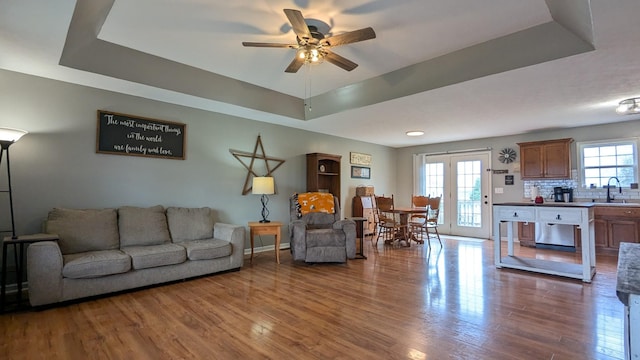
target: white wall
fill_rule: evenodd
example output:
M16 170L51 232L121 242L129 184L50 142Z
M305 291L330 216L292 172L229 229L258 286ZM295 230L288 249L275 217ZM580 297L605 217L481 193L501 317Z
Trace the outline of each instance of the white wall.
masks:
M351 199L358 184L372 184L382 192L391 193L396 187L394 175L396 150L387 147L219 114L131 96L0 70L0 127L14 127L26 130L30 133L10 147L15 216L18 235L40 231L42 221L52 207L87 208L116 207L124 205L141 206L208 206L216 209L218 221L245 225L249 221L259 220L261 207L258 195L241 195L247 171L230 153L230 149L252 152L259 133L267 155L287 160L274 174L278 193L269 197L270 219L288 223L288 198L292 193L306 191L306 153L321 152L342 155L342 192L343 216L351 216ZM101 154L96 153L96 126L98 109L182 123L186 124L186 160L174 160ZM372 180L350 179L349 155L352 151L372 154ZM0 216L7 221L8 199L0 197ZM0 170L0 188L6 185L6 161Z

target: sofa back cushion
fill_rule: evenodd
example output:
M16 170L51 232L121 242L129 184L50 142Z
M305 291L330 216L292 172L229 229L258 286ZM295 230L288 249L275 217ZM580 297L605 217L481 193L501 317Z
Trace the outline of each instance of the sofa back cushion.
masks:
M119 249L119 240L117 214L115 209L71 209L55 208L49 212L45 227L46 233L54 233L59 235L59 244L62 254L71 254L90 251L107 250Z
M167 210L167 218L171 237L174 242L181 242L189 240L193 240L208 239L213 237L213 232L214 222L211 213L211 209L207 207L195 208L169 207Z
M163 206L159 205L147 208L143 208L126 206L118 208L118 219L120 239L120 247L152 245L158 245L170 242L170 237L167 225L167 220Z

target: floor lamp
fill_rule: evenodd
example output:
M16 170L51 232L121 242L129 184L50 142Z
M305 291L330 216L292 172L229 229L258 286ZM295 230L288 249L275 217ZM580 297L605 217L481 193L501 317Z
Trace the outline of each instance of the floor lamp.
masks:
M12 195L11 178L10 168L9 147L14 143L20 139L23 135L27 134L27 131L17 129L7 128L0 128L0 166L2 162L3 154L6 153L6 162L8 185L8 190L2 191L3 192L7 192L9 194L9 198L11 222L11 226L12 238L17 239L15 228L13 205Z
M269 212L266 206L268 202L268 198L267 195L274 194L275 192L274 180L273 177L268 177L254 177L252 185L252 194L260 194L261 196L262 210L261 214L263 219L259 221L262 223L268 223L271 221L267 219Z

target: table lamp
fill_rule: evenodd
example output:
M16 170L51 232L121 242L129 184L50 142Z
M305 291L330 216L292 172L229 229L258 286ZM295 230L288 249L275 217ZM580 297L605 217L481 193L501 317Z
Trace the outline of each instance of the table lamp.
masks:
M275 192L274 180L273 177L263 176L265 177L254 177L252 185L252 194L260 194L261 196L262 210L261 214L263 219L259 221L262 223L268 223L271 221L267 219L269 212L266 206L268 202L268 198L267 195L274 194Z
M8 128L0 128L0 163L1 165L3 153L6 151L7 174L8 184L8 190L1 192L8 192L9 196L10 211L11 219L11 226L12 238L16 238L15 226L14 217L12 195L10 168L9 150L9 146L20 139L24 135L29 132L23 130Z

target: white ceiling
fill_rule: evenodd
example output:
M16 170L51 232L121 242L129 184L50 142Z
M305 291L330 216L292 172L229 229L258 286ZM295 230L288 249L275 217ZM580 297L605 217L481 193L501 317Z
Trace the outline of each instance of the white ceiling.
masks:
M207 0L83 0L78 3L105 15L104 24L87 21L84 13L74 14L75 0L0 0L0 68L204 109L394 147L398 147L522 133L551 128L561 128L633 120L640 117L616 115L614 106L624 98L640 96L640 23L636 18L640 11L640 1L636 0L391 0L316 1L310 0L243 0L229 1ZM592 46L594 50L531 65L444 81L444 85L420 88L421 73L412 74L418 63L429 67L430 60L489 41L547 23L556 20ZM273 96L303 103L310 80L312 112L301 116L215 95L203 95L208 89L189 92L173 85L172 74L166 71L166 84L147 82L143 71L126 74L126 69L98 74L76 68L93 68L106 53L76 54L66 41L72 19L84 27L81 32L107 43L119 45L126 52L170 60L169 65L183 64L232 79L252 97L269 99ZM347 72L329 63L303 68L296 74L283 73L296 52L289 49L242 47L241 41L293 43L296 38L283 12L284 8L300 9L307 19L327 25L332 35L371 26L377 32L376 39L334 48L335 52L359 64L355 70ZM435 73L452 78L493 64L467 64L460 68L448 63L449 70ZM587 34L571 26L574 14L585 29L585 19L593 21ZM499 57L535 57L537 50L528 55L521 46L518 54L500 53ZM383 82L385 95L378 98L368 85ZM410 138L403 133L416 129L427 131L425 136ZM348 97L355 90L369 93L366 98ZM80 67L60 59L77 57ZM591 18L583 15L590 2ZM540 42L552 44L556 39L551 37ZM549 7L555 4L561 8L554 13ZM115 53L108 63L118 64ZM328 111L335 103L340 112Z

